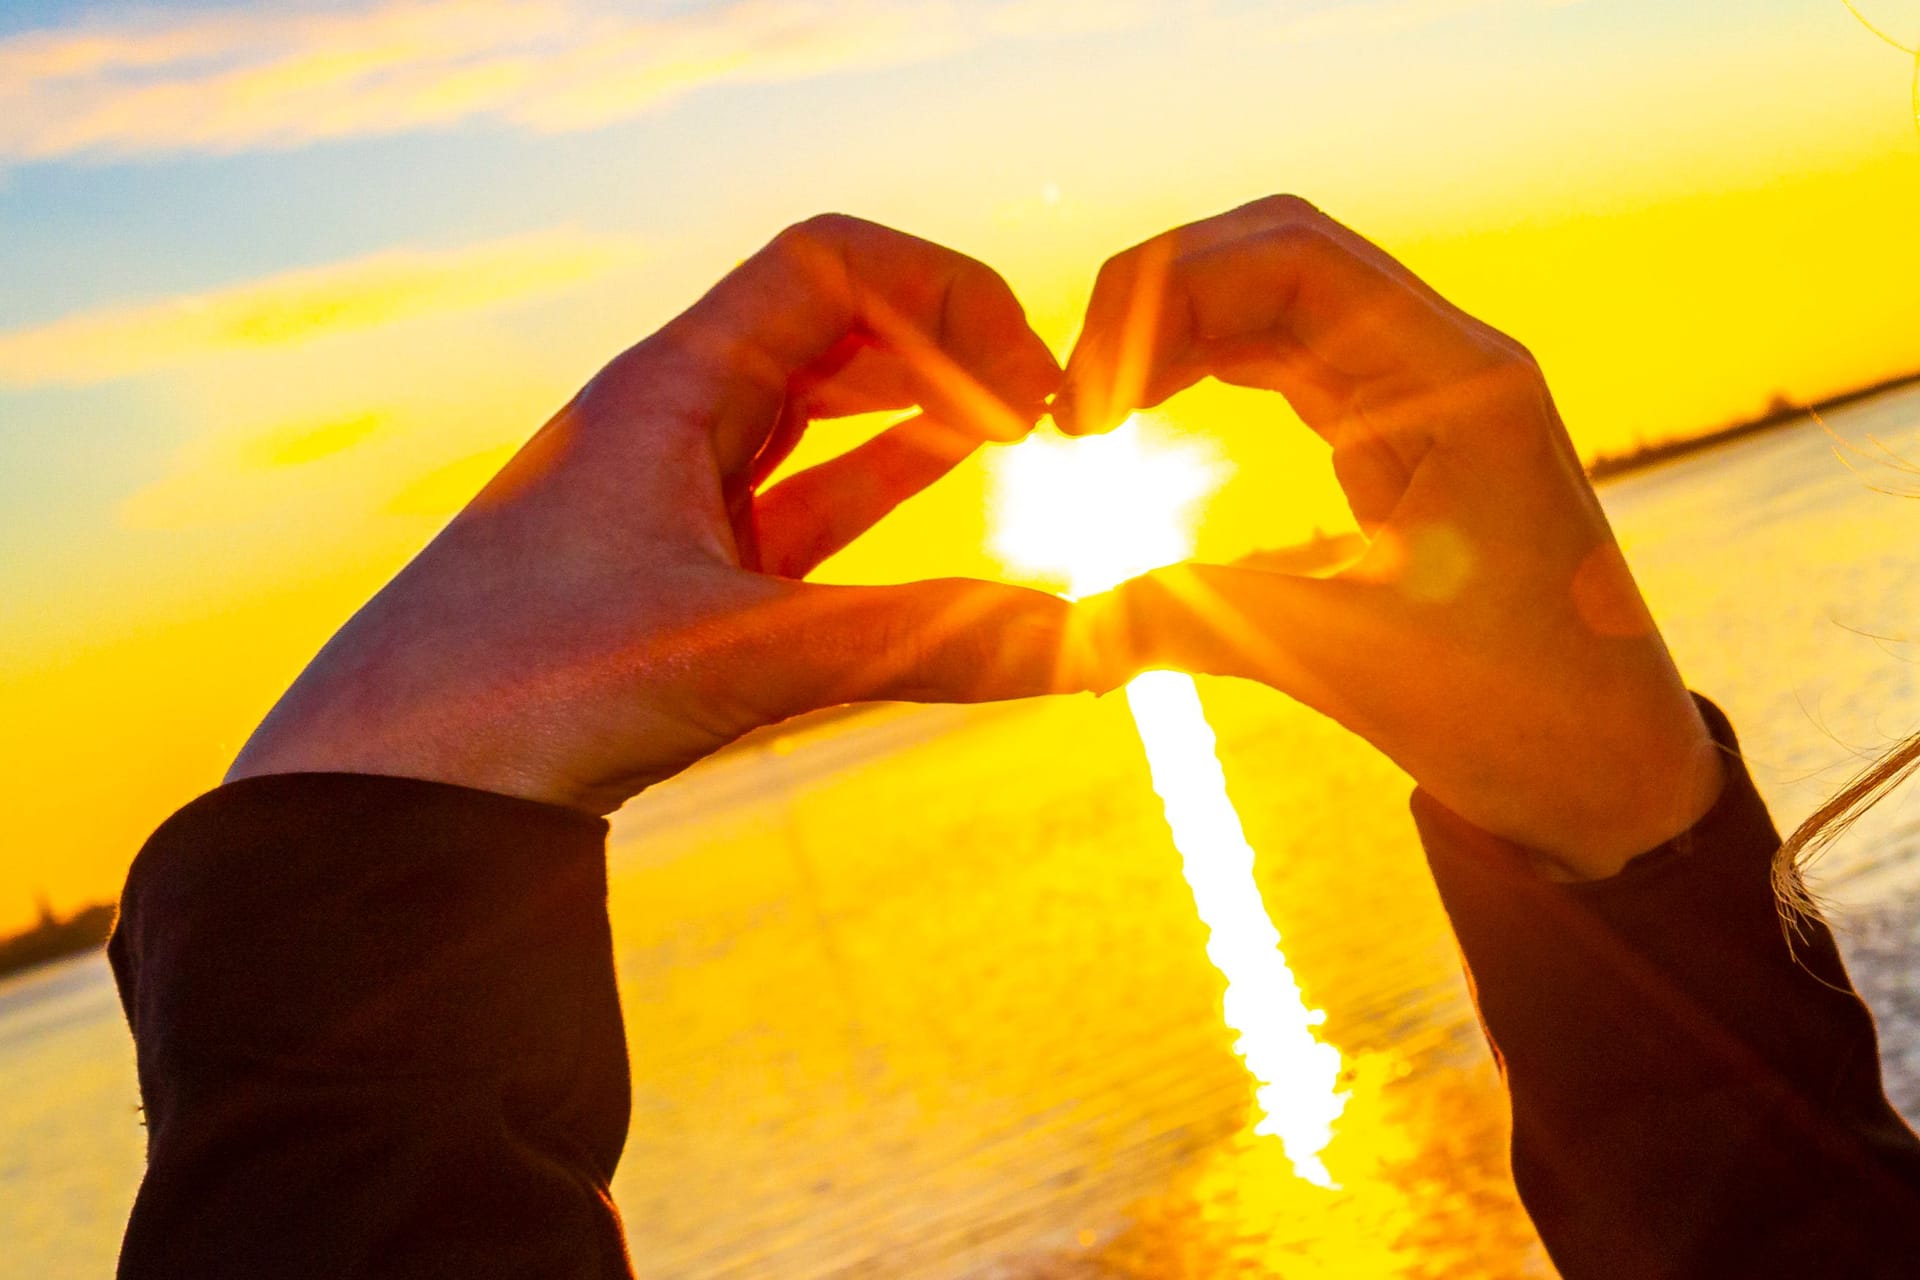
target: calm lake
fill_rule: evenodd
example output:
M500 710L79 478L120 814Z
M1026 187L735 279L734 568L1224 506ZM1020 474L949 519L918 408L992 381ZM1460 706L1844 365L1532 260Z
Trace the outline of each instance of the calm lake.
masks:
M614 933L634 1067L633 1130L616 1187L642 1276L1351 1277L1551 1276L1505 1176L1505 1108L1405 811L1406 780L1362 745L1264 689L1204 680L1199 688L1264 901L1298 991L1229 1029L1209 941L1124 697L985 709L889 710L731 754L645 795L618 818L612 858ZM1920 479L1888 459L1920 459L1920 389L1905 389L1796 426L1612 482L1602 495L1690 682L1729 710L1777 819L1790 825L1872 753L1920 724L1920 504ZM0 1271L47 1280L108 1275L143 1159L130 1047L103 961L88 957L0 983ZM1879 1014L1891 1091L1910 1117L1920 1109L1920 875L1920 787L1878 809L1820 868L1856 979ZM1241 1032L1332 1046L1339 1071L1262 1093L1236 1049ZM1303 1176L1285 1121L1337 1112L1318 1179Z

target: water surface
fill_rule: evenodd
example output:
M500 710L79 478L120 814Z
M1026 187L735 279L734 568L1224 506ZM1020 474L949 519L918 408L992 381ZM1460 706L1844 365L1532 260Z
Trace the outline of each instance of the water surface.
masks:
M1202 699L1288 968L1343 1064L1344 1107L1323 1160L1337 1189L1303 1180L1275 1138L1258 1134L1251 1080L1221 1014L1223 987L1123 698L1001 708L890 711L727 756L640 798L618 820L612 858L614 932L635 1077L634 1129L615 1188L645 1276L1101 1277L1550 1276L1504 1171L1505 1111L1405 809L1406 780L1367 748L1265 689L1203 680ZM1920 618L1920 507L1880 491L1915 479L1869 461L1873 441L1920 460L1920 389L1859 404L1829 419L1854 456L1814 425L1791 428L1614 482L1602 495L1690 682L1728 708L1759 781L1783 823L1795 821L1873 751L1920 724L1912 644ZM107 1274L141 1162L130 1053L103 963L89 958L0 983L0 1230L11 1269L49 1279ZM1920 985L1908 976L1920 929L1920 794L1885 804L1820 869L1855 975L1880 1015L1891 1092L1910 1115L1920 1113Z

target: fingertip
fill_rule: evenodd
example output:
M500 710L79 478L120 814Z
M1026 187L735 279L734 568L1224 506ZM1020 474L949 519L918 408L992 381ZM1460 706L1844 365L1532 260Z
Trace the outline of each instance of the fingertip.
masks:
M1002 411L989 416L978 424L980 429L979 438L988 442L1004 444L1015 443L1029 435L1047 411L1046 399L1040 398L1019 402L1000 401Z
M1105 609L1089 606L1088 601L1063 602L1066 612L1059 642L1054 693L1091 693L1100 697L1124 685L1135 673L1118 645Z
M1006 439L1021 439L1047 414L1050 402L1061 388L1063 372L1052 353L1038 337L1028 330L1024 341L1013 351L995 379L1000 385L994 389L1010 412L1006 426L1013 432Z
M1127 583L1075 602L1075 637L1084 665L1085 687L1099 696L1123 686L1143 669L1130 618L1132 606L1126 591Z
M1053 398L1049 406L1049 413L1055 425L1064 435L1077 436L1085 434L1081 426L1080 407L1071 385L1067 383Z
M1217 610L1207 607L1211 596L1203 566L1183 564L1162 567L1123 582L1108 591L1080 602L1091 611L1098 642L1122 682L1146 670L1169 667L1203 674L1241 674L1226 657L1217 630Z
M1116 424L1107 420L1110 416L1100 398L1085 393L1078 382L1070 377L1052 401L1049 409L1056 425L1065 435L1084 436L1103 433Z
M1104 641L1100 623L1077 603L1042 591L990 583L969 584L972 594L982 605L994 638L988 645L989 654L969 700L1089 693L1104 694L1122 685L1131 673L1118 670Z

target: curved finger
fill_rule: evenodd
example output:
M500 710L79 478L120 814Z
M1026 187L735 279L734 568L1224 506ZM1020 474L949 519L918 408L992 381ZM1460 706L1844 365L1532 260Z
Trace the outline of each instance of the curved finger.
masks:
M820 362L834 360L850 344L882 347L902 370L912 401L955 427L992 439L1016 439L1038 418L1059 380L1057 364L1003 279L984 264L942 246L860 219L826 214L789 228L727 276L658 335L658 347L692 375L701 423L710 429L723 475L739 475L756 455L798 380L820 384Z
M777 642L792 674L787 714L847 703L880 700L970 703L1112 688L1117 683L1106 660L1094 650L1081 613L1069 602L1041 592L996 583L951 579L872 587L805 586L794 599L800 609Z
M754 511L760 570L779 576L800 579L907 500L948 473L979 447L978 439L925 415L917 415L891 427L840 456L781 481L755 499Z
M1069 435L1110 429L1135 408L1148 407L1147 383L1163 376L1180 326L1168 309L1168 276L1179 252L1182 229L1160 235L1110 258L1098 271L1083 324L1065 369L1061 389L1051 408L1055 422Z
M817 366L790 382L789 401L810 420L912 407L918 390L908 366L875 338L862 334L852 343L849 358L825 367Z
M1151 407L1207 372L1180 364L1183 300L1169 287L1173 268L1185 257L1234 242L1271 221L1275 212L1270 198L1159 234L1110 258L1100 269L1090 297L1083 326L1067 366L1061 391L1053 407L1055 420L1069 435L1107 429L1138 408Z
M1518 348L1453 308L1392 257L1301 199L1276 196L1167 234L1123 254L1103 268L1079 343L1070 357L1054 416L1070 431L1098 430L1210 373L1286 392L1310 423L1323 426L1362 383L1443 376L1468 359L1486 360L1490 350L1510 356Z

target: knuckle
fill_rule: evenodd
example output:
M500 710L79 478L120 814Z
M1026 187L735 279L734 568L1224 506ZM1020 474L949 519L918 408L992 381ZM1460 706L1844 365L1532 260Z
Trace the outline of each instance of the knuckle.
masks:
M843 213L827 212L814 215L786 227L775 236L769 247L774 254L803 262L816 261L856 243L873 224Z
M1537 357L1531 349L1520 341L1495 330L1494 337L1505 347L1509 361L1544 382L1544 377Z
M1516 341L1495 333L1488 345L1488 376L1495 385L1518 392L1537 393L1545 388L1545 376L1536 358L1528 349Z
M953 289L1003 305L1009 303L1018 306L1017 296L1010 285L999 271L986 263L967 255L955 253L953 257Z
M1215 252L1236 261L1247 252L1274 262L1299 262L1311 267L1325 267L1351 259L1349 251L1317 225L1299 222L1284 222L1270 225L1250 234L1241 244L1225 246Z
M1522 433L1522 439L1534 433L1532 429L1557 422L1550 391L1544 373L1531 355L1516 343L1492 352L1474 380L1482 402L1494 411L1495 417L1513 424L1527 424L1528 431Z
M1329 256L1344 255L1347 251L1317 226L1299 222L1288 222L1259 231L1252 239L1273 249L1305 255L1322 255Z
M935 262L927 287L937 291L937 310L936 315L939 327L943 333L957 325L956 314L975 324L987 319L997 320L1010 313L1018 315L1021 310L1017 297L1005 279L990 266L964 254L954 253Z
M834 211L829 211L813 215L787 228L787 234L810 240L822 240L841 239L859 233L874 225L852 215Z
M1292 221L1314 220L1323 216L1317 206L1300 196L1288 193L1267 196L1255 202L1255 208L1260 212L1269 216Z

